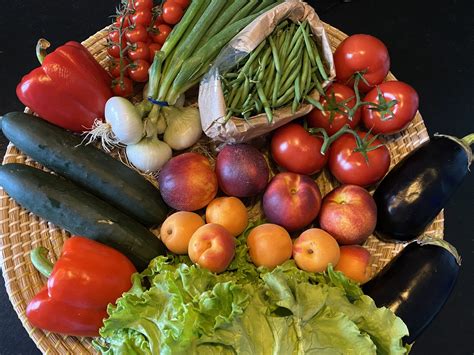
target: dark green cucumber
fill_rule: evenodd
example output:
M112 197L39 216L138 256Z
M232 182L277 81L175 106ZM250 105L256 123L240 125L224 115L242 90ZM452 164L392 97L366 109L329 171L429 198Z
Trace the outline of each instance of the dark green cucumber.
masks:
M77 184L126 213L147 226L159 225L166 217L168 210L161 197L159 190L142 176L101 150L90 145L81 144L82 138L74 135L35 116L18 112L12 112L3 116L1 123L3 133L16 147L36 161Z
M134 264L139 271L147 267L151 259L166 252L164 245L155 235L144 226L122 212L73 183L63 178L23 164L12 163L0 166L0 184L9 196L24 208L38 216L68 231L72 234L86 237L110 246L126 255Z

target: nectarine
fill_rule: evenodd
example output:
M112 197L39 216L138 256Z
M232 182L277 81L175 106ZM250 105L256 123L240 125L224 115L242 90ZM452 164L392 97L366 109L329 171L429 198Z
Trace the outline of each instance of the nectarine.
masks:
M335 267L335 270L343 272L345 276L351 279L356 282L361 283L365 283L369 279L370 269L371 255L369 251L363 247L358 245L347 245L340 247L340 256L339 261Z

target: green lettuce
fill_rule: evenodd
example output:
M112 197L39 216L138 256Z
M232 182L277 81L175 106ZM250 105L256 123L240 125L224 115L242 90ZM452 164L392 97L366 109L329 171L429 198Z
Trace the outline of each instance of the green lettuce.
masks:
M217 275L193 265L187 257L157 257L143 273L134 275L132 288L119 299L115 305L108 305L108 317L100 331L102 338L94 343L96 348L105 354L283 354L404 354L408 351L401 339L409 333L405 324L388 309L376 307L373 300L363 294L359 286L331 267L324 273L316 274L299 270L292 259L272 270L257 268L250 262L246 243L247 231L237 239L236 255L227 272Z

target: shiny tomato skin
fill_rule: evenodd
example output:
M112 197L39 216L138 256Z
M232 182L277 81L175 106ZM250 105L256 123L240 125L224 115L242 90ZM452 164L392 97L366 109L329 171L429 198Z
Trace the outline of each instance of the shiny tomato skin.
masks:
M152 20L152 14L150 9L141 9L137 11L131 16L131 20L133 24L137 25L141 25L145 27L149 26Z
M117 58L113 58L109 63L108 70L109 68L109 73L115 78L119 77L121 73L120 60ZM123 58L123 63L124 67L128 65L130 63L129 62L127 58ZM123 71L125 76L129 76L128 75L126 68L125 67Z
M361 115L361 109L357 110L350 121L347 114L336 112L333 117L332 122L330 122L331 111L321 111L317 108L315 108L307 115L307 120L309 127L324 128L329 135L333 135L335 133L345 125L348 124L352 128L356 127L360 121ZM324 108L327 108L333 93L336 103L352 98L347 104L348 107L353 108L356 102L355 94L352 88L338 83L333 83L326 91L326 97L321 97L319 101Z
M129 6L134 9L137 10L151 10L153 7L153 0L137 0L133 1L129 1Z
M147 43L143 42L135 42L132 47L128 49L128 57L132 60L143 59L148 61L149 59L150 53L149 48Z
M382 82L389 72L390 66L390 59L387 48L382 41L370 35L362 34L357 34L348 37L338 46L334 54L334 60L336 71L336 77L339 82L344 84L349 83L353 83L352 77L354 73L358 72L365 71L364 77L369 84L369 87L361 80L358 86L361 92L366 92L372 87Z
M387 102L394 100L398 102L390 109L393 113L393 118L382 120L382 113L375 110L371 110L367 105L362 108L362 118L364 126L373 133L378 134L384 134L388 135L397 133L405 129L411 122L415 116L419 105L419 97L414 88L404 82L396 81L390 81L382 83L378 86L384 97ZM364 101L379 103L378 98L378 91L375 87L365 96Z
M178 4L173 2L165 2L163 6L163 13L162 11L163 20L167 23L171 25L174 25L178 23L181 19L183 15L184 11L182 7Z
M300 174L309 175L317 173L326 165L328 158L328 154L322 155L320 152L323 142L322 138L310 134L301 126L294 123L289 123L275 131L271 141L271 153L274 160L277 164L288 171Z
M157 51L161 50L162 46L161 44L157 43L152 43L148 45L149 51L149 62L152 63L153 63L155 54Z
M135 26L128 28L125 33L125 36L128 41L128 42L133 43L142 42L146 42L148 38L148 33L146 29L143 25L135 25Z
M157 26L154 26L150 33L150 36L153 40L153 42L163 45L165 42L172 29L169 25L165 24L161 24Z
M362 153L353 151L356 147L356 139L351 133L346 133L339 138L330 146L328 165L330 171L338 181L344 184L351 184L366 187L374 184L381 180L389 170L390 164L390 153L387 147L384 145L367 153L368 157L368 163L365 159ZM367 140L370 140L373 136L365 132L358 132L359 137L363 138L367 135ZM377 138L371 145L372 148L383 143Z
M119 35L119 31L117 30L115 30L108 33L108 44L111 45L117 45L117 46L121 44L122 48L125 48L126 44L126 39L123 33L122 32L122 36Z
M148 79L148 72L150 65L147 60L140 59L136 59L138 60L133 61L131 65L128 69L128 73L130 78L135 81L138 82L146 82Z
M129 78L125 77L124 76L123 81L121 85L120 80L116 80L113 84L112 89L114 95L119 96L125 97L127 98L132 96L133 94L133 83Z

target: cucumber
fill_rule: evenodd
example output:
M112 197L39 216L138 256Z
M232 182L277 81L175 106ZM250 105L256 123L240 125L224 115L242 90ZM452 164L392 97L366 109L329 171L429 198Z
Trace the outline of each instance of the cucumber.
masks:
M168 214L168 209L164 202L158 189L141 175L96 147L82 144L81 137L74 135L35 116L19 112L11 112L2 117L1 124L4 135L21 151L39 163L72 181L139 221L146 226L151 226L161 224Z
M0 166L0 184L9 196L24 208L36 215L68 231L72 234L86 237L110 246L126 255L134 264L138 270L144 270L153 258L166 252L164 245L150 230L122 212L73 183L59 176L22 164L12 163Z

